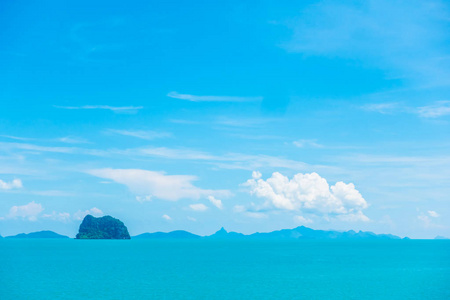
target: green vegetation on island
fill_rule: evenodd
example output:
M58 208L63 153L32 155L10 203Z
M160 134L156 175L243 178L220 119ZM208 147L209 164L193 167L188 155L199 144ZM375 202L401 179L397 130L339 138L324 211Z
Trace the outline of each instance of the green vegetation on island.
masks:
M98 218L96 218L91 215L87 215L82 222L79 228L79 232L76 236L76 239L130 239L130 236L126 227L123 222L110 216L106 216Z

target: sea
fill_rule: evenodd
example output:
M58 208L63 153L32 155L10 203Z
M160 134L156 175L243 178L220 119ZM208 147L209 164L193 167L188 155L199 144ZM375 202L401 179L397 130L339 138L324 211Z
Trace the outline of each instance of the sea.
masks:
M167 240L85 240L63 239L0 239L0 299L209 299L450 299L450 240L420 240L346 241L333 240L271 241Z

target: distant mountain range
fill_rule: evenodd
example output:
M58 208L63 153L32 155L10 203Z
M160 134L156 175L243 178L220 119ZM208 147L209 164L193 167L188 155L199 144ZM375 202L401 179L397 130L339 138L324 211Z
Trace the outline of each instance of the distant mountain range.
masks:
M177 230L175 231L169 232L167 233L163 232L145 233L135 236L131 237L134 239L197 239L202 237L186 231L181 230Z
M67 236L61 235L56 233L52 231L40 231L38 232L34 232L27 234L23 233L13 236L8 236L4 238L70 238Z
M400 237L389 234L377 234L370 232L364 232L362 231L356 232L352 230L343 232L339 231L332 231L316 230L302 226L291 229L286 229L265 233L256 233L248 235L235 232L227 232L223 227L215 233L209 236L199 236L186 231L179 230L166 233L162 232L146 233L131 237L134 239L197 239L201 238L205 239L226 240L241 240L245 239L262 240L279 239L286 240L323 240L328 239L351 240L371 240L375 239L380 240L401 239Z
M401 239L399 236L388 234L376 234L372 232L367 232L361 231L357 232L352 230L347 231L317 230L302 226L291 229L286 229L263 233L258 232L248 235L240 233L226 231L223 227L212 235L206 236L197 235L186 231L180 230L169 232L164 232L144 233L132 237L132 239L200 239L223 240L386 240ZM66 236L58 234L52 231L40 231L27 234L22 233L14 236L8 236L4 238L70 238ZM447 239L444 237L438 236L434 239ZM403 239L409 239L407 236Z

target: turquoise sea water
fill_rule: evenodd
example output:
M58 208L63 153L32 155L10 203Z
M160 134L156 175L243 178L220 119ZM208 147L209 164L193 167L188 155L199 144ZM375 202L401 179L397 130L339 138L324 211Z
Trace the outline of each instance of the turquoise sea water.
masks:
M166 241L144 240L13 240L1 239L0 244L0 299L450 299L450 240L436 240L340 241L240 241L172 240Z

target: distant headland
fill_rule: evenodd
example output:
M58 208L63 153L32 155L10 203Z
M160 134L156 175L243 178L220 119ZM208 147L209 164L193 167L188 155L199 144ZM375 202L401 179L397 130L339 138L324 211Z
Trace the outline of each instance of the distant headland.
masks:
M67 236L58 234L52 231L45 230L45 231L34 232L27 234L23 233L12 236L8 236L4 238L27 238L34 239L38 238L47 239L51 238L52 239L65 239L70 238Z

